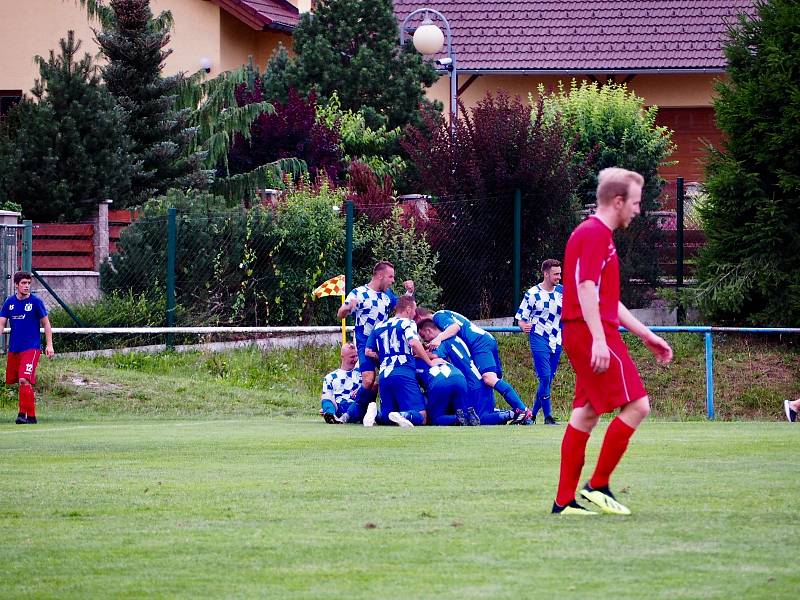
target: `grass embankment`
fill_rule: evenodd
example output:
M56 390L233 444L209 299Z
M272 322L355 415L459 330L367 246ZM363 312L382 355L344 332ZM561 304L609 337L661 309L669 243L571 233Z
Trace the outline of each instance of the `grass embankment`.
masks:
M252 349L225 353L131 354L89 359L61 359L40 361L38 390L40 413L48 419L82 420L92 415L153 415L161 417L194 416L309 416L317 412L322 375L339 365L337 349L308 347L294 350L280 350L264 353ZM718 419L781 420L781 400L800 396L800 350L786 338L780 342L749 337L715 337L715 399ZM675 420L703 419L705 414L705 367L702 336L694 334L674 334L667 336L675 350L675 361L665 368L657 365L636 338L627 337L652 399L654 417ZM499 336L506 377L530 405L536 388L527 342L521 335ZM553 391L555 415L562 420L569 414L574 378L567 357L563 356ZM16 407L15 390L7 387L0 399L0 408L10 415Z
M644 423L615 475L617 495L635 511L631 517L555 517L549 514L558 474L561 427L399 428L330 427L317 420L258 417L214 420L104 419L72 411L83 423L43 423L33 428L0 423L0 540L0 598L449 598L464 600L471 598L796 598L800 577L794 557L800 552L800 527L795 510L800 487L796 468L797 428L786 423ZM214 396L200 374L196 385L202 398L192 410L206 410ZM603 425L589 443L587 464L595 464Z

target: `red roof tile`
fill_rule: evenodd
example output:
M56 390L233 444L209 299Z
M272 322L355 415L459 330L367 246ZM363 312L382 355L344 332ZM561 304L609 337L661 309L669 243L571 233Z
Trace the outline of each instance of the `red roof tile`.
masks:
M459 71L464 72L504 71L603 72L646 71L650 70L723 71L726 65L723 48L728 23L732 23L739 12L755 13L754 0L535 0L531 1L485 0L393 0L399 24L413 10L428 7L442 12L451 25Z
M291 30L299 23L299 12L297 8L285 0L213 0L211 1L256 30L271 29Z

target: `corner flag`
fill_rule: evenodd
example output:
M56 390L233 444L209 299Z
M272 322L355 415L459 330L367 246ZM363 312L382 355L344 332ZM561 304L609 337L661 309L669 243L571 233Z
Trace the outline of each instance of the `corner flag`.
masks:
M345 300L345 275L338 275L322 283L321 285L314 289L312 293L315 299L318 299L327 296L340 296L343 304ZM346 344L346 320L342 318L342 344Z
M316 299L327 296L343 296L345 289L345 279L344 275L338 275L326 281L312 291L313 295Z

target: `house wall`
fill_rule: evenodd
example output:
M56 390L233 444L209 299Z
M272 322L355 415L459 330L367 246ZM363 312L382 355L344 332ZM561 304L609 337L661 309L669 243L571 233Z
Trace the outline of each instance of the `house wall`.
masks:
M88 21L85 9L75 0L1 0L0 5L0 38L2 45L0 56L0 90L20 90L27 93L33 86L38 70L33 60L34 55L48 56L50 50L58 48L59 40L67 35L68 30L74 30L78 39L82 40L81 50L95 56L98 50L91 27L99 28L99 23ZM151 7L155 15L166 9L171 11L175 22L169 47L174 52L166 59L165 74L183 71L191 73L199 69L201 58L208 58L212 65L211 76L220 72L220 46L221 42L220 9L212 3L204 0L151 0Z
M220 63L221 70L233 70L248 62L250 56L252 56L255 64L263 70L273 51L281 41L286 47L291 48L291 37L288 33L270 30L262 31L256 31L225 11L221 11L220 18L220 38L221 42Z
M626 86L644 99L647 105L656 105L666 107L687 107L710 106L713 92L713 81L722 74L663 74L659 75L636 75ZM558 76L524 75L479 75L458 98L468 107L473 106L489 91L495 92L502 89L526 99L530 93L535 95L540 84L546 89L556 89L560 81L568 87L573 76L566 74ZM430 90L428 96L441 101L446 109L449 104L449 78L443 75ZM470 78L470 74L459 74L459 89ZM586 78L576 74L575 78L580 81ZM617 75L617 81L622 81L625 77ZM605 81L605 77L600 77L599 81Z

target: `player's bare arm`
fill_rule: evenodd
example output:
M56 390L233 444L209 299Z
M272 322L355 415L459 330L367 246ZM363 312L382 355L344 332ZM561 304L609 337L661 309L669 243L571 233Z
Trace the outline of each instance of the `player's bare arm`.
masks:
M0 317L0 333L3 333L5 329L7 322L7 318L5 317Z
M610 363L610 355L600 317L597 287L593 281L589 280L578 283L577 292L582 314L592 336L591 366L593 371L597 373L602 373L606 371Z
M54 348L53 343L52 330L51 325L47 316L44 316L40 321L41 326L44 328L46 345L45 349L45 353L48 358L52 358L54 355Z
M344 303L337 311L337 319L343 319L347 316L352 312L352 306L348 303Z
M435 358L431 358L421 342L416 339L410 340L410 345L415 357L422 359L430 367L446 362L442 359L437 357Z
M438 348L441 343L446 340L456 336L461 328L460 323L454 322L433 338L428 344L429 348L434 349Z
M618 309L620 324L641 339L660 364L667 364L673 359L673 350L664 339L654 333L637 319L621 302L619 302Z
M527 321L522 320L518 320L518 325L522 332L529 334L533 327L531 323Z

